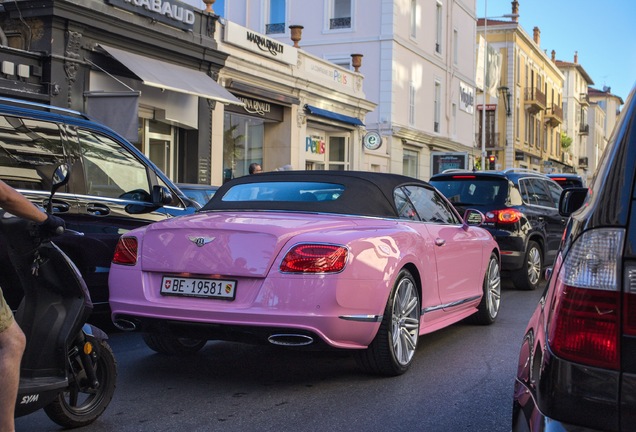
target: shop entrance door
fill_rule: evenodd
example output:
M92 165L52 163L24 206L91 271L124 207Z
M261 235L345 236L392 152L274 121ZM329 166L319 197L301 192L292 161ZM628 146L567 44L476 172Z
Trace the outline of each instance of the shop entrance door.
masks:
M177 174L174 165L175 144L174 135L174 128L170 125L153 120L145 121L146 134L144 134L145 138L144 152L150 159L154 163L171 179L175 179Z
M349 144L350 133L344 133L342 134L330 134L328 137L328 150L327 148L328 166L328 170L349 170L350 159Z

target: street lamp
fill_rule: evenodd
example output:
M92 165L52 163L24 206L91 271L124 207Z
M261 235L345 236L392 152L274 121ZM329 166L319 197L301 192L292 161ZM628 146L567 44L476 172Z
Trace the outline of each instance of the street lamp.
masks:
M485 170L486 164L486 130L485 126L486 114L486 82L487 66L488 64L487 59L488 55L487 28L488 19L501 18L517 18L520 14L505 14L500 16L488 17L487 14L487 0L485 0L484 27L484 37L483 82L482 84L483 88L482 113L481 154L481 164L482 170Z

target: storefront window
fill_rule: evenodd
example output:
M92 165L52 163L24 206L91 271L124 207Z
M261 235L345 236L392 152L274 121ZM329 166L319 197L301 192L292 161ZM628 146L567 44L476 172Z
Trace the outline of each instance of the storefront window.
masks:
M350 163L349 147L350 133L331 135L318 129L310 129L306 138L305 147L305 154L306 160L305 169L310 170L348 170Z
M412 150L404 149L403 152L403 173L404 175L416 178L418 177L418 152Z
M248 174L249 165L254 162L262 164L263 160L264 121L261 119L230 113L225 113L224 122L225 127L224 132L223 155L223 176L225 181Z

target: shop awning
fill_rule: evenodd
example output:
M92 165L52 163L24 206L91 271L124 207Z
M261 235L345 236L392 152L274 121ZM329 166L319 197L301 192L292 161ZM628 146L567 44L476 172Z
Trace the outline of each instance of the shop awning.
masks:
M245 105L241 101L205 73L129 52L100 44L99 46L133 73L146 85L214 100L227 104Z
M313 106L306 104L305 107L308 113L318 116L346 123L357 126L364 126L363 122L357 118L330 111Z

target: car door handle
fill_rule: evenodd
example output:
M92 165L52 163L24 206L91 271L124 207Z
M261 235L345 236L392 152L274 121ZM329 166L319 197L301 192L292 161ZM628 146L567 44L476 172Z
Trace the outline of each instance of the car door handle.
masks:
M65 202L54 201L52 204L52 210L54 214L57 213L65 213L69 212L70 208L69 204ZM49 203L45 203L45 207L46 209L46 205Z
M109 214L110 214L110 208L104 205L93 203L89 203L87 206L86 210L89 214L97 216L105 216Z
M53 213L65 213L69 211L71 206L70 205L70 204L64 201L54 200L52 203L52 207ZM47 208L49 202L48 198L42 202L42 207Z
M436 238L435 242L436 246L444 246L446 242L444 239L440 238Z

